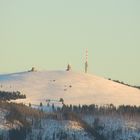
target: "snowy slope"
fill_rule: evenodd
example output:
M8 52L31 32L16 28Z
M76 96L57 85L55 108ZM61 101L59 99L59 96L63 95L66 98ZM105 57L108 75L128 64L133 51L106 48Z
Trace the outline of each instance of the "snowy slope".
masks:
M62 120L44 119L42 119L41 122L41 129L40 127L40 123L38 123L38 126L36 121L34 122L35 124L31 127L32 129L31 133L28 134L26 140L30 140L30 138L31 136L33 140L38 140L38 136L40 136L41 134L42 140L50 139L48 140L53 140L53 136L55 135L55 140L59 140L61 139L57 137L59 136L60 138L60 134L64 134L67 135L68 138L73 139L74 139L75 136L76 139L85 140L94 140L94 138L90 136L89 135L79 123L75 121L63 120ZM23 125L18 121L15 120L13 125L5 119L6 113L7 115L7 110L0 108L0 139L3 138L3 140L9 140L9 136L8 131L10 130L20 128L18 127Z
M7 110L3 109L0 107L0 139L6 140L7 138L8 140L8 132L10 129L14 129L19 128L20 125L21 127L21 123L18 122L20 121L14 121L14 123L12 124L6 120L6 116L8 112Z
M109 115L85 115L83 118L91 127L94 122L95 118L99 120L99 124L101 127L102 125L104 129L100 130L100 134L101 133L110 140L133 140L131 139L139 140L140 136L140 121L139 117L130 117L123 115L125 116Z
M3 130L7 130L8 128L7 124L6 126L6 121L5 116L7 112L7 111L0 108L0 134Z
M67 138L63 138L64 139L77 140L92 140L90 139L94 140L94 138L89 135L80 124L74 121L70 121L66 120L65 121L45 119L46 120L42 120L41 125L44 127L41 127L41 129L36 126L32 126L32 132L26 139L26 140L30 140L30 138L31 136L33 140L38 140L38 136L41 136L42 138L42 140L58 140L63 139L61 138L60 138L63 132L63 135L67 135Z
M122 85L97 76L88 74L75 72L71 71L65 72L67 71L39 71L37 72L25 72L10 74L0 75L0 90L12 91L16 91L16 90L20 91L27 96L27 99L21 100L19 100L19 102L23 102L28 104L30 102L33 104L38 104L42 101L45 105L45 100L48 99L58 100L63 97L65 103L68 104L93 104L93 103L102 105L104 104L108 104L112 103L116 105L124 104L135 105L140 105L140 90Z

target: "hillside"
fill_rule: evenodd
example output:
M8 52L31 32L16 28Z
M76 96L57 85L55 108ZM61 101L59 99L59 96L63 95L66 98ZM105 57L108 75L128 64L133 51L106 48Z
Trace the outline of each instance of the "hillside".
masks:
M140 90L120 84L97 76L88 74L75 72L71 71L38 71L36 72L23 72L19 73L7 74L0 75L0 90L3 91L19 91L23 94L26 94L27 99L21 99L16 101L19 102L23 102L28 104L29 102L33 104L40 104L40 102L46 103L46 99L49 99L58 100L63 97L65 104L76 104L74 105L83 104L98 104L100 105L113 103L115 105L125 104L126 105L140 105Z

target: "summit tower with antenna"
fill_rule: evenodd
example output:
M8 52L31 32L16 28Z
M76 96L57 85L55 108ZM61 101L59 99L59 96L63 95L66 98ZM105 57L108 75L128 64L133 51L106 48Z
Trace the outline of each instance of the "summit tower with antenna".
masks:
M88 50L86 48L86 55L85 68L85 73L89 72L88 71Z

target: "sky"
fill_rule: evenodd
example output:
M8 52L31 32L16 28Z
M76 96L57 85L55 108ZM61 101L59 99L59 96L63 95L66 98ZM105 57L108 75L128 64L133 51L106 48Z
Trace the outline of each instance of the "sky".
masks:
M0 73L8 73L28 70L33 66L40 70L65 70L68 63L70 63L74 71L84 71L85 53L86 48L88 49L89 55L88 59L89 67L88 69L89 73L99 75L107 78L116 79L131 84L140 85L140 12L140 0L0 0Z

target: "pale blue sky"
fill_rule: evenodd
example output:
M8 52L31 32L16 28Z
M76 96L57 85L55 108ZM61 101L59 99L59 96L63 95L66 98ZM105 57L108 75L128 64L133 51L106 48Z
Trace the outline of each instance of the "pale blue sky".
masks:
M89 69L90 73L94 73L101 76L122 80L131 84L135 84L140 85L140 19L140 0L0 0L0 73L14 72L26 70L33 66L34 66L40 69L55 70L65 69L67 62L71 63L73 69L77 71L84 71L84 61L85 49L88 48L89 52Z

